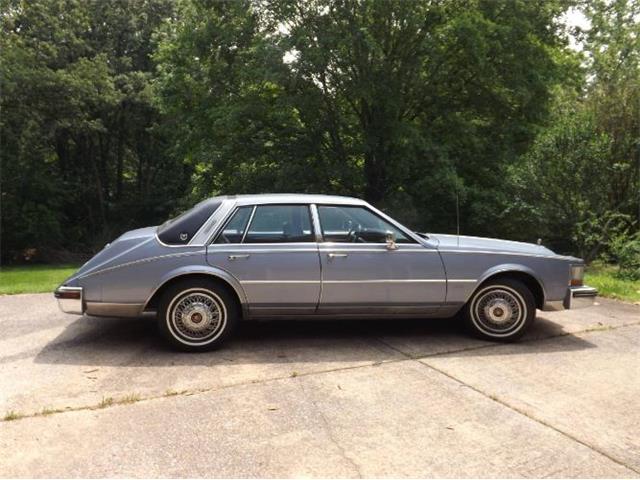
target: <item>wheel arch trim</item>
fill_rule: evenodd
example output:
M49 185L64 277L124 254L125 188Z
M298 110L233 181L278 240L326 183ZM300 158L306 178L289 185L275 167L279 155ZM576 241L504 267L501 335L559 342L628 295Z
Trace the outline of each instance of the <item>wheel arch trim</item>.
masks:
M464 304L468 303L482 286L486 282L497 276L511 273L522 274L529 276L536 282L540 289L542 296L540 305L544 305L547 297L544 283L540 277L530 268L521 264L501 264L492 267L487 270L479 277L475 287L464 301ZM535 296L536 292L531 292Z
M228 272L220 268L202 265L196 266L185 266L172 270L164 275L148 296L144 303L143 311L147 309L150 302L158 292L170 282L182 277L186 277L196 275L205 275L224 282L232 288L239 300L243 315L246 319L248 304L246 294L239 281L232 275Z

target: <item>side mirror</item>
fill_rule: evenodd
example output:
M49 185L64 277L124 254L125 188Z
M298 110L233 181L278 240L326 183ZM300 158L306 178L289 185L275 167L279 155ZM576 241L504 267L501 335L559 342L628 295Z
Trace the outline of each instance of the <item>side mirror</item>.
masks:
M396 250L398 247L396 243L396 238L394 233L390 231L387 231L385 236L386 242L386 246L387 250Z

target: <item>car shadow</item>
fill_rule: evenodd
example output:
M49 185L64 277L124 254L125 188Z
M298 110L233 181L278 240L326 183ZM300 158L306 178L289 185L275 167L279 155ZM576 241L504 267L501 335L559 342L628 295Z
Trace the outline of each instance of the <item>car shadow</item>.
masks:
M84 316L69 324L62 332L35 355L34 363L53 364L122 366L148 366L214 365L224 363L243 364L305 362L375 362L395 358L416 358L433 355L457 356L462 355L511 355L521 353L582 350L596 347L586 340L563 330L563 325L540 316L520 343L523 348L514 348L509 345L484 341L469 336L458 319L316 320L282 320L266 322L242 322L233 338L220 350L195 354L173 351L160 337L156 330L155 319L149 318L134 319L100 318ZM547 341L555 336L562 341Z

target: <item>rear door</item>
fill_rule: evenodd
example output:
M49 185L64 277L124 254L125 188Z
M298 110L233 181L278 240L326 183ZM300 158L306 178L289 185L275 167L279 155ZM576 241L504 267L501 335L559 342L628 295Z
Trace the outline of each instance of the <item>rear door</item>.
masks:
M315 312L320 297L320 263L318 249L309 205L299 204L264 204L237 208L214 241L207 249L207 262L212 265L224 269L236 277L241 284L247 296L249 311L252 316L263 316L287 314L306 314Z
M364 206L334 205L317 205L317 212L323 240L320 244L320 255L322 267L322 291L318 313L346 314L350 313L365 314L412 314L433 313L442 305L446 296L446 276L443 264L437 250L419 243L395 226ZM394 232L398 249L388 250L384 238L386 232Z

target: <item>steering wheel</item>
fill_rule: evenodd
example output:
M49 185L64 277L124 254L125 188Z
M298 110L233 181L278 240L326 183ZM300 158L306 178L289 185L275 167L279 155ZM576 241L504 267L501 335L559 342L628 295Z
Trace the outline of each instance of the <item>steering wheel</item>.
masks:
M360 223L355 226L351 225L347 235L350 243L362 243L365 241L358 234L362 231L362 227Z

